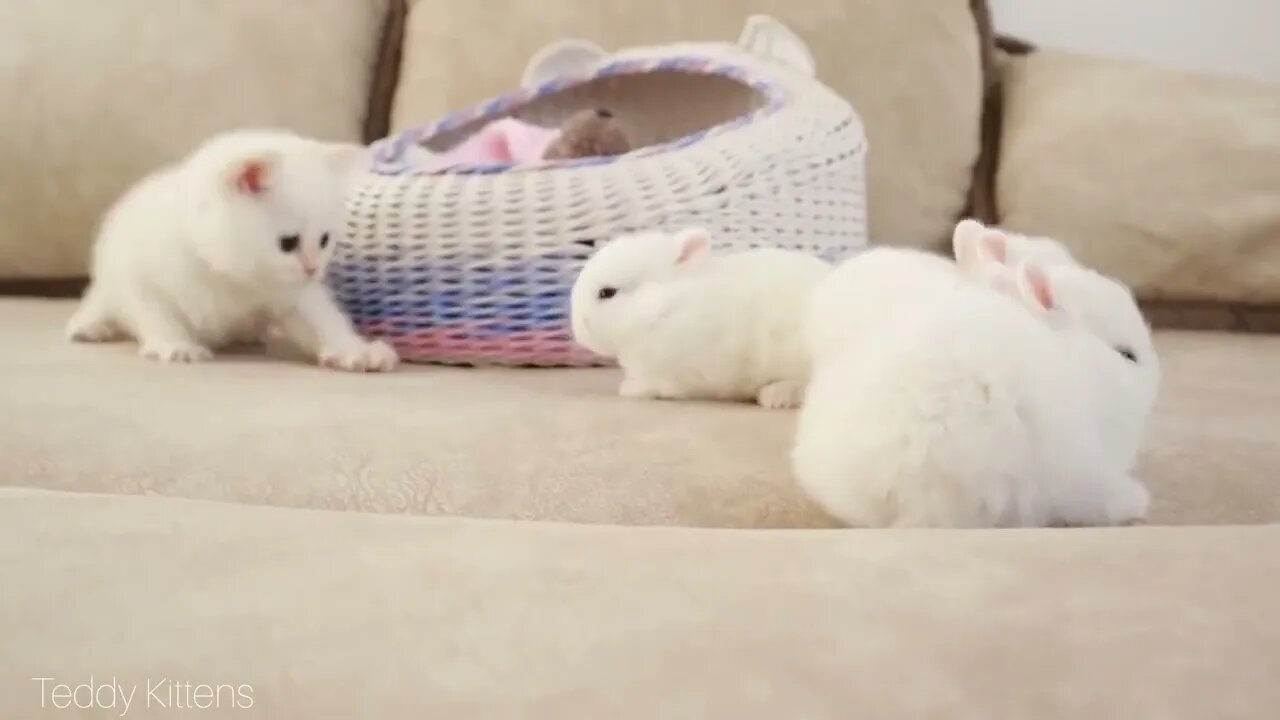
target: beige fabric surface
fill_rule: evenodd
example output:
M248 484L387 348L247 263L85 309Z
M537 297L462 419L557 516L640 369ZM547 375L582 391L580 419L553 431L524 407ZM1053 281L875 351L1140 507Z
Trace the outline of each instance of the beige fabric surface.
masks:
M355 376L251 356L226 357L206 366L156 367L136 357L133 345L91 346L69 344L60 335L70 302L3 300L0 308L0 484L98 492L169 495L284 506L600 523L734 527L812 527L832 524L795 488L787 461L795 414L742 405L629 401L614 396L618 375L610 370L478 370L415 366L387 376ZM1280 387L1274 380L1280 361L1280 337L1187 334L1159 335L1167 379L1140 472L1155 494L1152 524L1280 522Z
M211 133L242 126L278 126L332 140L359 140L387 0L126 0L0 0L0 103L5 107L4 133L0 140L0 278L71 277L86 274L89 248L100 214L133 182L157 167L181 156Z
M852 718L1253 720L1272 716L1280 701L1280 625L1280 527L1011 531L754 531L618 528L330 513L164 499L0 492L0 718L62 718L67 711L40 710L38 676L74 684L93 677L142 687L127 718L471 718ZM166 678L172 683L249 685L253 705L189 711L145 705L145 684Z
M1134 63L1044 51L1004 61L1005 115L996 194L1002 223L1016 230L1053 235L1067 242L1086 262L1127 279L1144 298L1280 303L1280 87L1233 79L1188 74Z
M854 104L866 124L869 141L871 236L879 243L939 246L965 206L973 165L979 152L982 87L978 31L967 0L731 0L711 3L682 0L622 0L614 2L492 0L468 3L455 0L411 0L400 83L393 113L393 127L402 128L423 124L516 87L528 59L547 42L564 37L583 37L610 49L679 41L736 41L748 14L765 13L780 19L804 38L816 57L819 77Z

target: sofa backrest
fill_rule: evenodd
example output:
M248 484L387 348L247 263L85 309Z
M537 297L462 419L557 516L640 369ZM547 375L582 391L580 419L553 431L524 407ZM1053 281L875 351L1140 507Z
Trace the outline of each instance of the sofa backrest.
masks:
M394 130L424 124L455 109L483 101L516 87L528 59L548 42L565 37L585 38L609 49L682 41L734 41L749 14L773 15L803 38L816 57L818 77L853 103L864 121L869 139L869 211L872 242L942 248L957 217L968 212L975 168L981 171L981 123L984 89L991 83L989 18L983 0L722 0L713 3L682 0L616 0L612 2L497 0L461 4L452 0L409 0L403 62L391 121Z
M13 2L0 29L0 101L6 108L0 142L0 282L36 284L85 276L91 244L101 214L129 186L146 173L187 153L197 142L218 131L245 126L277 126L335 141L363 141L386 133L389 95L372 80L396 60L382 53L384 36L395 37L392 11L401 0L217 0L84 2L80 0Z

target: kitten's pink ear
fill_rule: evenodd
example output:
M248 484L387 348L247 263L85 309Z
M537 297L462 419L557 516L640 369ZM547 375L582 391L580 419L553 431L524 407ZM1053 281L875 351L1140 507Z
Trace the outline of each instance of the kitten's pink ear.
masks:
M269 186L271 173L271 162L266 158L253 158L241 161L235 165L232 171L232 185L237 192L252 197L257 197L263 195Z
M710 253L711 239L709 232L699 228L691 228L677 234L677 240L679 244L679 253L676 261L676 265L691 265L703 259Z
M1017 282L1019 293L1027 303L1033 307L1045 311L1053 310L1056 306L1055 297L1051 280L1046 270L1038 265L1025 263L1018 268L1017 275Z

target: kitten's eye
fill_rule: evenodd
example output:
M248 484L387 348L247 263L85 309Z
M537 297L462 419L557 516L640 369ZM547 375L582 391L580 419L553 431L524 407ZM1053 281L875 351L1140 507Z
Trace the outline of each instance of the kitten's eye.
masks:
M602 287L598 293L598 298L601 300L607 300L614 297L618 292L616 288L610 287Z
M1138 362L1136 354L1133 350L1125 346L1117 346L1115 349L1121 356L1130 362L1135 364Z
M300 241L299 235L293 235L281 236L279 239L279 246L282 252L289 253L293 252L298 248Z
M330 237L329 233L325 232L321 237L319 242L319 246L323 249L327 247L329 243Z

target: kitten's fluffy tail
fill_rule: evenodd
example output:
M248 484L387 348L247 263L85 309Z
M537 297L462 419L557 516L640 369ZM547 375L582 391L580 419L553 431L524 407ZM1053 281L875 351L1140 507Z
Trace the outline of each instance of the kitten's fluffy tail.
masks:
M78 342L105 342L121 338L122 333L121 329L111 316L108 305L102 291L96 283L90 283L77 309L68 322L66 329L66 335L70 340Z

